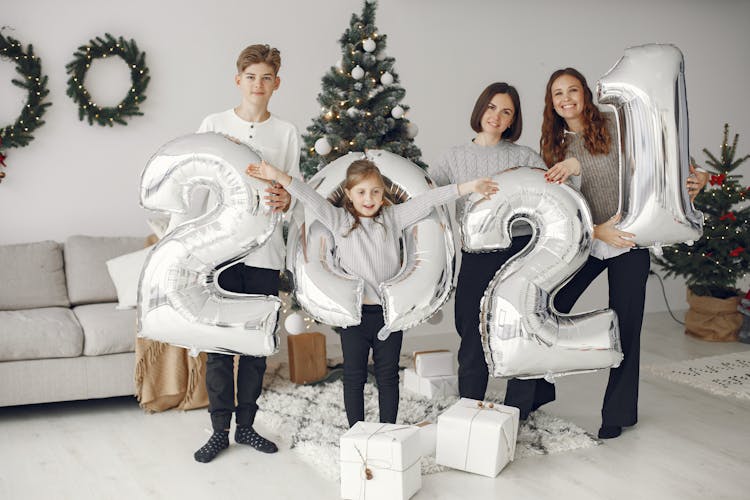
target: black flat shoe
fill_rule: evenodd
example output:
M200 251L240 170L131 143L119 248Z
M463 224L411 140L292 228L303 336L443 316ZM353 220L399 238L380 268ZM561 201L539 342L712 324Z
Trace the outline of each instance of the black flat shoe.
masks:
M622 426L607 426L603 425L598 432L598 437L602 439L612 439L617 437L621 435L622 431Z

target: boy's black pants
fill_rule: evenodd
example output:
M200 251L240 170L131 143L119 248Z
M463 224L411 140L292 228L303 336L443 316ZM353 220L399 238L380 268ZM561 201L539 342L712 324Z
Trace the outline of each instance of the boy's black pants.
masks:
M257 400L261 393L263 378L266 368L266 358L246 355L239 357L236 394L238 402L235 406L234 365L234 356L214 353L207 353L206 384L209 401L209 410L213 429L216 433L230 428L232 412L236 413L236 423L239 427L252 425L258 408ZM218 283L224 290L249 294L278 295L279 282L280 278L278 270L252 267L240 262L225 270L219 274Z

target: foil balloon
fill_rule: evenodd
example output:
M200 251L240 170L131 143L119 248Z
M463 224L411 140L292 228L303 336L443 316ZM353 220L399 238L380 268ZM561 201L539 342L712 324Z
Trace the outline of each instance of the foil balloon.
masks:
M245 175L246 165L261 161L260 156L249 147L216 133L185 135L162 146L149 161L141 176L140 203L148 211L177 214L189 212L192 189L205 185L216 197L217 205L206 213L184 222L165 235L147 258L140 280L138 303L138 336L188 348L193 356L202 351L229 354L269 355L277 352L279 344L276 332L277 313L281 304L277 296L247 295L225 291L218 286L218 274L261 246L270 236L279 220L279 215L271 212L263 201L265 183Z
M634 242L640 247L654 247L658 250L663 245L694 241L702 236L703 214L693 208L686 186L689 170L688 119L683 56L679 49L672 45L649 44L626 49L624 55L597 83L598 103L612 105L617 113L621 150L619 211L622 217L616 228L635 234Z
M402 267L398 274L379 286L384 313L385 325L379 336L384 339L388 332L411 328L431 317L449 298L452 287L454 259L454 244L448 211L443 207L437 207L425 218L405 229L402 235ZM287 266L294 273L296 299L303 309L317 321L334 326L345 327L360 324L364 280L347 274L337 263L333 236L309 210L305 210L304 221L292 226L288 238ZM350 153L337 159L318 172L309 182L322 195L337 206L344 198L343 185L347 169L352 162L359 159L367 159L375 163L385 178L387 192L396 204L432 188L432 182L422 169L400 156L382 150L370 150L365 153Z
M622 359L616 313L610 309L572 315L559 315L552 307L552 296L587 260L592 243L593 225L589 209L583 197L575 190L565 185L545 182L543 169L517 167L503 172L494 177L501 189L488 200L478 195L472 195L467 203L461 226L464 249L471 252L485 252L510 247L510 227L517 221L524 220L531 225L533 233L531 242L500 269L488 285L480 305L480 334L490 374L495 377L544 378L550 380L557 376L619 366Z

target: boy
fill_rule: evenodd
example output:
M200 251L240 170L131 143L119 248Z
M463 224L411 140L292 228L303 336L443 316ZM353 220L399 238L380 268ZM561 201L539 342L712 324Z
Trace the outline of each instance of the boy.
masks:
M279 51L266 45L251 45L243 50L238 57L235 82L241 93L241 102L237 107L205 117L197 132L219 132L238 139L259 151L263 159L295 177L299 177L299 163L300 151L297 127L269 113L268 106L271 97L280 84L278 73L281 62ZM234 359L232 355L207 353L206 382L213 433L206 444L194 453L194 459L199 462L208 463L229 446L229 433L232 411L236 414L235 442L248 445L264 453L274 453L278 450L275 444L256 433L252 426L258 406L256 402L261 392L266 363L266 357L240 356L237 377L237 403L235 407ZM283 267L285 250L280 223L265 244L240 262L219 274L219 286L228 291L278 296L280 271ZM267 204L275 210L287 211L292 197L281 187L268 186Z

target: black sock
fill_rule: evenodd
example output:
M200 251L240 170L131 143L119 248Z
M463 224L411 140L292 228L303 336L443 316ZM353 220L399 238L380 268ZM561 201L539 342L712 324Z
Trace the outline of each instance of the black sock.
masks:
M252 426L237 426L235 434L235 442L242 444L248 445L264 453L274 453L278 451L277 445L261 436L254 430Z
M215 431L209 439L206 444L194 453L195 460L199 462L206 463L211 461L223 450L229 446L228 431L221 431L217 432Z

